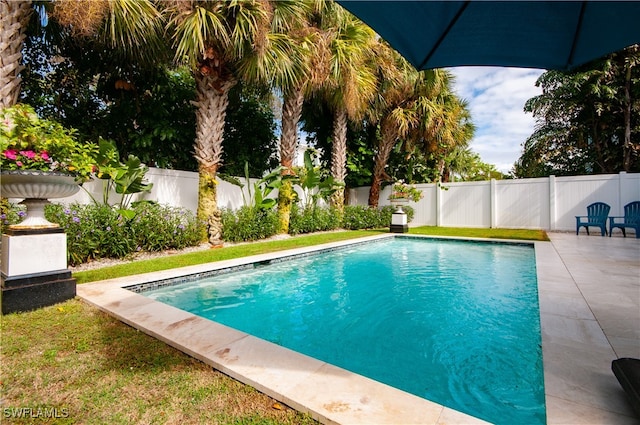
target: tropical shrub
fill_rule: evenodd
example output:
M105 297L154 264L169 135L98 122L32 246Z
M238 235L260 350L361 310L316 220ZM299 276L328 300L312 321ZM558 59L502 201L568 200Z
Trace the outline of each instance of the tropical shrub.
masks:
M133 204L134 218L130 220L130 227L137 243L136 250L152 252L170 249L179 249L197 245L206 238L204 225L198 221L195 215L186 209L160 205L154 202L146 201L141 201Z
M268 238L276 234L278 229L278 217L276 212L272 209L265 209L254 206L244 206L236 211L225 209L222 210L222 240L229 242L235 242L250 241Z
M273 208L276 204L277 200L269 197L273 190L281 188L283 183L283 178L282 173L283 167L278 167L274 170L268 173L260 179L252 184L249 172L249 163L245 162L244 170L245 176L245 183L242 182L236 177L228 175L219 172L218 177L230 183L239 187L242 191L243 203L245 207L252 207L264 210ZM245 194L244 187L247 187L248 197Z
M127 219L116 210L107 205L90 205L72 204L67 206L59 204L50 204L45 209L47 219L58 224L65 230L67 237L68 260L70 265L77 265L94 259L105 258L124 258L138 251L157 251L167 249L178 249L197 245L203 241L204 226L197 221L194 214L186 210L145 202L133 204L131 211L135 214L132 219Z
M344 187L343 183L336 182L331 175L329 175L320 168L312 165L316 155L310 148L304 151L304 166L297 169L298 178L295 182L303 191L305 200L304 209L310 209L315 208L318 204L319 199L328 200L339 188Z
M380 217L379 210L367 206L357 205L355 206L349 205L344 207L343 220L342 227L349 230L363 229L380 227Z
M103 182L103 196L102 203L109 206L109 194L114 191L121 196L119 204L117 204L121 214L128 218L133 218L133 213L127 211L132 195L143 192L150 192L154 184L146 182L145 176L148 171L148 167L141 163L140 159L133 155L129 155L126 163L121 163L119 153L114 143L103 139L99 141L99 150L96 156L96 165L95 176ZM93 199L94 203L100 203Z
M0 230L3 234L6 227L21 222L25 218L26 214L26 209L24 205L17 205L10 203L7 198L0 198Z
M291 211L289 227L289 233L293 235L323 231L334 230L341 227L341 215L340 211L334 208L324 208L316 206L301 208L298 204L294 204Z
M100 258L123 258L135 251L135 242L132 237L128 221L110 207L105 205L90 205L72 204L68 206L57 204L50 204L45 209L46 218L50 221L59 224L65 231L67 238L68 261L70 265L76 265Z
M349 205L344 208L342 227L349 230L367 229L389 227L391 220L391 216L396 209L392 206L386 206L381 209L372 208L368 206L355 205ZM403 206L403 209L407 215L408 222L412 221L414 214L413 208Z

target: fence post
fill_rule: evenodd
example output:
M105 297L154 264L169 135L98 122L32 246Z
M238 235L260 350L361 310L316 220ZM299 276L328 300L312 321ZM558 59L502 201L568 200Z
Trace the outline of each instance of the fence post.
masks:
M627 177L627 173L624 171L619 172L618 197L618 212L614 213L615 214L622 215L624 209L623 205L625 204L624 196L625 192L625 181Z
M492 178L490 181L490 228L497 228L497 216L498 212L496 206L497 202L496 195L496 180Z
M550 175L549 178L549 230L552 231L556 230L556 219L557 221L556 214L556 184L555 175Z
M435 194L436 200L435 198L436 214L436 226L439 227L441 226L441 201L441 183L437 182L435 186Z

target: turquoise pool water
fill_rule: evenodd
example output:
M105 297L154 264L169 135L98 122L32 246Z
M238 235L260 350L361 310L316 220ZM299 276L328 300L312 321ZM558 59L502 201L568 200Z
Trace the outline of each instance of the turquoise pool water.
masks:
M144 292L146 296L221 323L425 398L497 424L545 424L545 412L542 357L534 250L532 246L407 238L394 238L281 262Z

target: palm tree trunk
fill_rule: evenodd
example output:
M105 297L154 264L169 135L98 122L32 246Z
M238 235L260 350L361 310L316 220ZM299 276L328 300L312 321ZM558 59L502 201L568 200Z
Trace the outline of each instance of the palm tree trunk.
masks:
M302 89L298 88L293 90L285 97L282 114L282 132L280 142L280 163L284 167L283 174L288 175L292 174L291 168L296 155L297 145L297 128L302 112L304 97ZM293 188L290 182L285 181L279 190L278 201L279 233L288 233L290 217L291 206L293 199Z
M196 116L196 128L195 157L198 162L199 168L198 205L197 214L198 218L207 224L208 241L213 245L221 245L221 234L222 230L220 210L217 208L216 173L222 162L223 143L226 112L228 104L228 93L235 84L237 80L229 80L222 83L210 75L204 75L196 72L196 79L197 99L195 103L197 107Z
M24 67L21 65L22 57L22 48L25 37L25 31L32 11L31 4L31 0L0 0L0 110L15 105L19 98L21 82L19 74Z
M331 174L335 181L340 183L344 183L346 176L347 148L346 135L347 137L347 113L345 107L338 107L335 111L334 115L333 132L333 139L331 163ZM333 207L343 210L345 201L344 187L340 187L333 195L331 199L331 203Z
M368 203L370 207L377 208L379 203L380 190L382 182L389 179L385 169L391 153L396 141L395 132L389 130L385 131L383 123L382 136L379 146L374 159L374 169L372 182L370 190Z

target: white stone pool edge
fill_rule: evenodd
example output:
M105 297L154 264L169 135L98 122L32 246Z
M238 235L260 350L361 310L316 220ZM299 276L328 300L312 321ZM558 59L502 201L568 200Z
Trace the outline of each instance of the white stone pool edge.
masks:
M481 420L318 360L309 357L132 292L124 287L223 268L263 261L287 255L293 255L353 244L354 239L325 245L266 254L80 285L76 289L80 298L135 328L145 332L278 400L326 424L474 424L486 423ZM572 318L557 314L557 294L571 294L575 283L551 242L535 242L540 299L548 424L577 422L566 422L572 418L595 419L584 423L614 423L633 423L625 409L624 400L612 409L610 405L600 408L597 402L593 406L584 404L585 395L571 384L558 377L557 371L566 371L567 347L561 336L556 332L558 320L565 328L572 325ZM384 234L356 240L369 241L396 236Z

